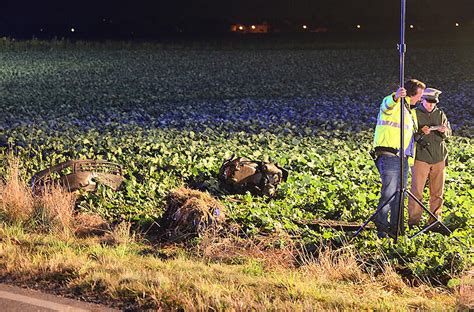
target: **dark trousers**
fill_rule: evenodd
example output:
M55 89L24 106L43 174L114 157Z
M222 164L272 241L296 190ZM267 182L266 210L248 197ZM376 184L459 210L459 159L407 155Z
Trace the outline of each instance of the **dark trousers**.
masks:
M380 174L382 183L380 199L379 200L378 208L386 202L396 192L395 196L382 208L375 218L375 222L378 228L386 228L390 227L392 231L396 229L399 210L399 204L400 194L398 193L400 182L400 160L398 156L381 154L376 163L377 168ZM408 168L407 157L404 158L404 188L407 184ZM390 223L388 219L389 210L390 212Z

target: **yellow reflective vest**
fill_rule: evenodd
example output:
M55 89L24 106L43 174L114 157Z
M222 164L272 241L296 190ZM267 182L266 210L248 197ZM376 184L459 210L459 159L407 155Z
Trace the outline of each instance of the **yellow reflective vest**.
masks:
M387 147L399 150L400 148L400 114L401 102L399 98L396 103L393 99L395 92L383 99L378 115L377 120L374 137L374 147ZM409 162L411 166L415 157L414 138L414 134L417 130L417 125L416 114L414 110L411 111L404 106L405 117L404 115L404 145L405 155L410 156ZM406 103L410 103L410 97L405 97Z

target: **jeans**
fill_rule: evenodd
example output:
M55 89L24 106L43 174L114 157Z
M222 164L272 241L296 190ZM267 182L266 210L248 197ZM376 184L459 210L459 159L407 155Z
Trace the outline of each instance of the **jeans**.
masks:
M392 197L392 199L383 207L381 209L374 219L378 229L390 228L393 233L396 229L399 210L399 205L400 193L398 192L400 183L400 160L398 156L394 156L383 154L377 159L376 165L381 177L382 182L381 193L379 201L378 209ZM408 174L408 164L406 156L404 159L404 188L406 187ZM390 224L388 221L388 214L390 210Z

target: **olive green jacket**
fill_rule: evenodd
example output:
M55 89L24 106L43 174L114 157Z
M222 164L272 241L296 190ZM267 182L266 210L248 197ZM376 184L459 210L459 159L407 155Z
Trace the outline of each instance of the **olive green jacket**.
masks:
M431 112L428 112L421 104L417 106L416 111L418 126L418 133L427 144L421 144L417 139L416 150L416 160L425 162L430 164L434 164L447 160L448 152L445 141L452 133L451 129L446 116L444 112L436 106ZM425 126L438 126L440 125L446 125L449 129L444 133L434 130L432 130L429 135L424 135L421 129Z

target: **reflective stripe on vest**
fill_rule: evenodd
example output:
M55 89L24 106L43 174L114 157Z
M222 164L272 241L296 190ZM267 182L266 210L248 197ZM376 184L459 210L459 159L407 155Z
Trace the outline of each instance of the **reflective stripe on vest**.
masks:
M389 126L397 128L400 128L400 123L391 121L383 120L377 120L377 125L379 126L386 125L384 126ZM408 124L405 124L404 127L404 129L412 129L412 125Z

